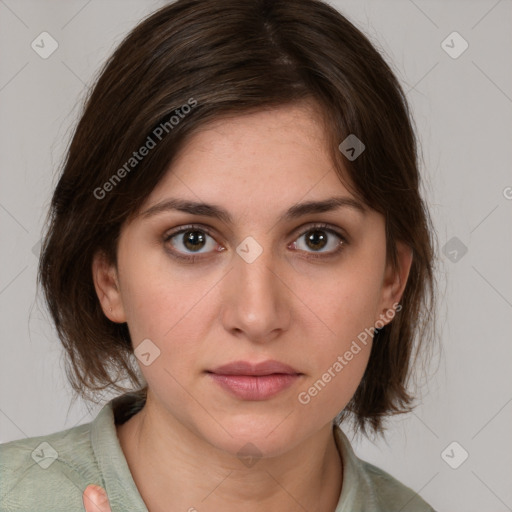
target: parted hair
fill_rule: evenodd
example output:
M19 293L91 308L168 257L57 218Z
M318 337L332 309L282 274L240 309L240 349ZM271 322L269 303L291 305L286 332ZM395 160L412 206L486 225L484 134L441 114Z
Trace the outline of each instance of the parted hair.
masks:
M419 146L405 92L382 54L358 28L332 7L320 0L178 0L159 9L136 26L123 40L98 73L82 107L81 115L66 151L50 205L38 269L38 280L65 351L67 377L76 395L94 401L100 391L134 391L144 396L148 389L137 365L127 323L113 323L104 315L93 284L92 257L100 250L115 264L120 227L132 217L169 169L177 152L197 129L209 121L312 99L324 126L334 167L341 179L361 201L384 216L386 225L386 256L393 265L397 265L396 243L400 241L412 248L413 258L399 313L375 335L367 369L352 399L336 419L351 416L363 432L382 432L384 417L412 410L414 399L409 386L419 354L431 344L434 318L434 230L421 190ZM358 158L350 159L338 147L351 133L366 146ZM151 141L156 144L135 162L133 153Z

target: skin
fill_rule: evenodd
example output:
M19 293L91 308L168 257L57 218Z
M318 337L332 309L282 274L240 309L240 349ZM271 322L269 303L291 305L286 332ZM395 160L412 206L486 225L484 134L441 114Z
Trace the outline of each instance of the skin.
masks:
M110 505L105 490L99 486L95 485L90 485L84 490L83 497L83 501L85 512L111 512Z
M117 266L108 262L100 252L94 257L93 276L98 296L106 316L113 322L127 322L135 348L148 337L161 352L148 366L138 363L150 389L145 407L117 429L118 437L138 490L151 512L170 511L254 511L309 510L334 511L341 491L343 465L334 440L331 421L348 403L364 374L371 348L371 340L306 406L298 401L298 394L309 389L348 349L357 335L380 320L402 297L413 256L409 247L398 244L399 269L395 270L386 261L385 221L382 215L366 207L364 214L351 207L311 214L289 221L278 220L283 211L300 202L323 200L337 195L355 199L341 182L330 161L316 104L307 102L215 121L194 134L141 208L141 212L171 197L211 203L224 207L234 219L232 224L213 218L169 210L150 217L140 215L123 226L119 242ZM285 362L303 374L293 386L268 399L259 401L243 400L230 395L204 372L237 359L258 362L269 359ZM203 244L185 245L184 233L164 242L170 230L193 223L211 229ZM314 223L326 223L346 238L338 255L333 255L340 238L324 227L325 246L308 240ZM254 238L264 251L250 264L235 251L247 236ZM251 468L244 465L236 453L249 442L256 446L262 456ZM200 254L193 264L171 257L172 249L183 255ZM84 496L86 511L99 510Z

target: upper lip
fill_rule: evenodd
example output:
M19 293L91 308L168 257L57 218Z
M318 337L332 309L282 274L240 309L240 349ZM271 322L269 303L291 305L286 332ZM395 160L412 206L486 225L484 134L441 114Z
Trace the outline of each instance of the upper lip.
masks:
M252 363L245 361L236 361L217 367L209 372L221 375L240 375L259 376L275 374L301 374L296 370L288 365L275 360L269 360L258 363Z

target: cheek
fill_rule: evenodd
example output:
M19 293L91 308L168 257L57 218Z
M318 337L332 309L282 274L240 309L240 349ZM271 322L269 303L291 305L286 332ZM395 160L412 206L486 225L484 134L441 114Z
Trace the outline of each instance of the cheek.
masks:
M373 326L378 317L378 309L381 298L381 285L382 277L379 265L359 264L340 268L340 272L334 272L319 294L314 295L316 303L314 307L320 312L324 321L330 328L334 337L339 340L336 348L342 349L366 329Z
M135 349L142 340L149 339L155 342L162 351L163 348L162 341L170 336L175 325L185 315L189 300L187 290L174 281L172 276L167 275L162 270L161 261L133 250L125 253L125 257L119 260L119 269L121 281L122 302L133 345Z
M119 261L120 275L125 277L122 281L122 300L133 345L136 350L142 341L148 339L158 347L160 354L157 364L141 368L146 377L163 365L174 374L183 372L186 365L191 365L203 339L213 311L212 300L215 294L208 293L215 283L211 275L193 276L190 270L180 271L170 267L165 254L146 253L144 256L133 251Z
M348 350L340 353L330 360L315 377L306 382L301 388L297 396L298 403L305 407L308 415L321 417L334 418L340 411L344 409L354 394L365 372L371 348L371 342L364 344L357 342L351 344Z
M304 349L311 361L310 376L301 388L297 398L299 403L305 406L311 415L328 412L333 417L345 407L355 392L364 374L371 350L373 329L381 291L380 284L382 279L380 262L373 257L339 267L338 272L333 272L329 280L314 288L316 292L308 294L308 303L313 311L318 312L318 321L311 327L312 331L308 339L308 345Z
M151 390L175 408L182 408L189 397L183 387L190 378L190 370L194 365L200 347L197 317L201 316L208 301L200 301L204 293L199 286L187 286L180 277L171 278L158 270L158 266L153 266L151 272L132 273L123 290L126 317L135 354L138 360L138 365ZM135 265L135 259L129 262ZM144 354L149 354L144 360Z
M142 339L147 338L160 339L165 332L171 328L180 302L168 293L168 288L150 272L144 275L132 275L129 281L125 282L122 290L124 307L127 321L134 346Z
M372 329L374 318L372 310L375 306L374 290L370 287L362 294L360 281L345 280L344 283L330 289L330 296L338 299L324 302L319 310L323 312L322 320L309 336L309 346L304 348L310 362L308 378L301 387L297 396L298 403L305 407L304 412L309 417L323 417L334 418L349 402L356 390L365 372L372 346Z
M185 273L178 271L171 272L168 257L162 247L157 247L147 241L143 234L136 233L121 240L118 253L118 264L121 287L122 301L128 325L135 345L145 338L162 339L179 319L185 315L199 287L190 286L190 279L186 279ZM141 243L136 243L137 235L141 239Z

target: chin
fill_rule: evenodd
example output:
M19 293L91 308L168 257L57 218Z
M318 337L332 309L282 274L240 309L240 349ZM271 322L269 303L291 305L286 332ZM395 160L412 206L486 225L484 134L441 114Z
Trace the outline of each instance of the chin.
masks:
M247 415L228 421L226 417L222 423L222 427L218 426L213 431L203 432L206 441L212 445L238 458L251 457L258 457L269 458L279 456L294 448L303 438L307 438L312 432L303 432L287 418L285 413L278 418L274 417L265 418L261 415Z

